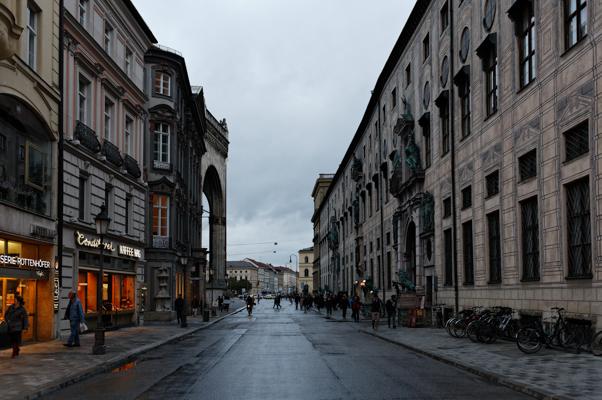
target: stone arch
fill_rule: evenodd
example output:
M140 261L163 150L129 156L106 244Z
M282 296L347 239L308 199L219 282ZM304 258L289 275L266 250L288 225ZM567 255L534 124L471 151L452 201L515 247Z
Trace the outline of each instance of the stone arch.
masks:
M215 289L224 289L226 285L225 278L226 252L226 210L224 186L217 170L213 165L210 165L205 172L202 186L204 195L207 201L209 209L207 214L209 227L209 267L213 272L212 281L208 283L208 288Z

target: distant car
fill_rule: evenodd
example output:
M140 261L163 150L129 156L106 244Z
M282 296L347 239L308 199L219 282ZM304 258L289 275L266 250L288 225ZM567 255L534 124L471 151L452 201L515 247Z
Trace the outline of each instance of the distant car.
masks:
M244 299L245 296L243 295L239 295L238 298L240 299Z
M273 299L276 297L272 294L269 294L263 297L266 299Z

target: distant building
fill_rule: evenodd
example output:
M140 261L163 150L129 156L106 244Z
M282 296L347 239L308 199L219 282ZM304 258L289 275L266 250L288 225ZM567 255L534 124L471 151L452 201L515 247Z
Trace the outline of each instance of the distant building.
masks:
M247 258L242 261L250 262L253 265L258 268L258 272L257 289L260 294L272 293L276 293L278 288L278 276L277 272L272 265L257 261L252 259Z
M299 260L299 273L298 284L297 289L299 293L306 291L311 294L314 290L314 283L313 279L314 273L314 247L310 247L300 250L298 254Z
M297 284L297 273L291 269L287 267L281 266L272 267L276 270L278 279L278 286L277 291L285 294L292 293L296 290Z
M241 280L245 279L251 283L252 287L249 293L255 296L260 292L258 282L259 284L258 278L259 280L258 272L259 268L251 262L243 260L244 261L227 261L226 272L228 280L233 278L237 280Z
M332 287L333 278L328 266L328 261L323 265L327 266L322 271L321 264L321 252L323 248L327 252L326 234L327 230L321 225L320 216L321 207L329 187L335 175L333 174L320 174L315 183L312 193L312 197L314 201L314 213L311 220L313 224L314 231L313 242L313 264L314 262L313 275L315 280L313 286L314 290L318 290L326 287L330 285ZM328 219L322 222L324 226L328 226Z

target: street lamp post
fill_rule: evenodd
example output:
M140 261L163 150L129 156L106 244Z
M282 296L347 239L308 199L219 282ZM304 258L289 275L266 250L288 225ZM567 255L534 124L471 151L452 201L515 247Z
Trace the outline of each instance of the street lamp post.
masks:
M101 205L99 214L95 216L96 232L100 238L100 266L97 281L97 294L96 298L97 306L97 320L95 332L95 340L92 352L95 355L101 355L106 353L105 338L105 332L102 320L102 310L104 270L104 247L105 249L104 236L107 234L109 225L111 220L108 216L105 204Z
M292 257L293 255L296 259L296 276L295 287L295 291L296 291L298 283L299 277L299 260L297 254L292 253L294 254L289 255L289 263L293 264L292 263Z

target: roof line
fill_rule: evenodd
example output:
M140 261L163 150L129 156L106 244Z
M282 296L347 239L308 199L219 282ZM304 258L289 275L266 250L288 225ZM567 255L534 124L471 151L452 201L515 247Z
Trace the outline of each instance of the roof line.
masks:
M361 138L362 134L368 125L373 111L377 105L384 89L385 84L391 75L401 56L410 42L410 40L417 28L419 23L429 7L431 0L417 0L381 72L373 90L363 116L354 136L337 170L323 199L326 200L332 192L343 171L346 164L352 156L355 149ZM320 213L327 201L322 201L315 213Z

